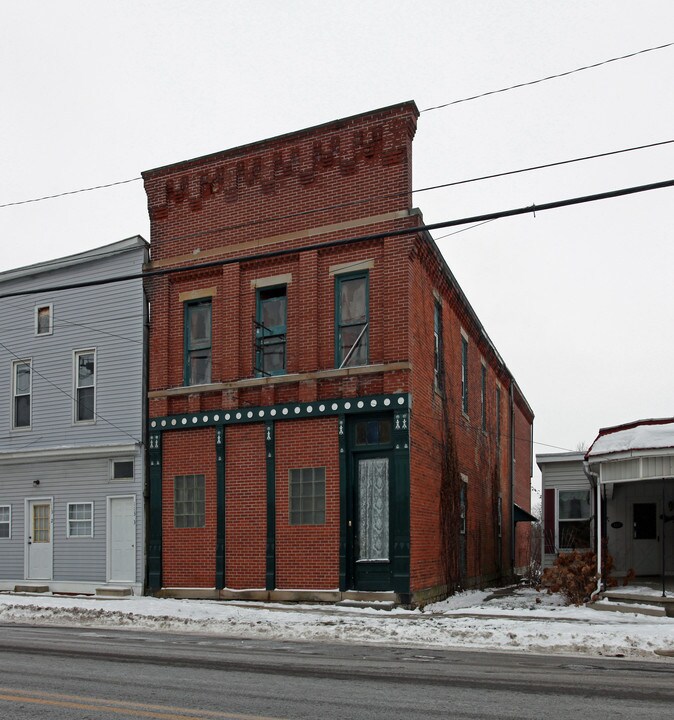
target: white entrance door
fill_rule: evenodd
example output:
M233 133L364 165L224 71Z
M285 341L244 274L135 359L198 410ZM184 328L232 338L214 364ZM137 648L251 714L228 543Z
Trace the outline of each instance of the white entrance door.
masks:
M27 529L27 579L36 580L50 580L52 576L53 547L52 516L52 504L50 499L45 500L32 500L28 502L28 515L29 523Z
M135 497L131 496L123 497L110 497L108 513L108 552L109 582L136 582L136 528Z
M657 502L634 502L632 506L632 564L637 575L645 576L659 574L661 569L661 556L659 506Z

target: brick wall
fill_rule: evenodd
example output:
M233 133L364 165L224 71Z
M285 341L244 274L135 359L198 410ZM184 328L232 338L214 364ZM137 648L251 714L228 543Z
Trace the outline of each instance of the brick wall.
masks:
M211 588L215 586L215 555L217 508L215 454L215 430L211 428L185 432L175 431L163 433L162 496L162 561L163 583L165 587L178 587ZM175 476L201 474L205 476L205 526L201 528L174 528L174 480Z
M314 420L287 421L276 424L276 587L283 589L336 589L339 584L340 491L337 418L323 418ZM289 469L325 467L326 491L326 512L324 525L308 525L290 526L289 521Z

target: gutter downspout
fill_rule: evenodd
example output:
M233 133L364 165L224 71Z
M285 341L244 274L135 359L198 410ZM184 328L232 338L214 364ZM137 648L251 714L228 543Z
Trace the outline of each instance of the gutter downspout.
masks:
M590 600L592 603L603 588L602 565L602 539L601 535L602 519L602 508L601 485L598 474L590 470L588 461L583 461L583 470L591 485L596 490L596 510L597 542L596 546L597 568L597 588L591 593Z

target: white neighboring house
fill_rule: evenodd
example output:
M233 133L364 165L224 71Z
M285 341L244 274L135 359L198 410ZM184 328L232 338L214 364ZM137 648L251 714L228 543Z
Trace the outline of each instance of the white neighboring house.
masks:
M608 550L614 561L614 575L623 576L633 569L637 577L674 576L674 418L635 422L602 429L588 451L536 455L542 474L543 504L543 566L550 566L559 552L601 547L600 538L606 537ZM596 517L602 517L602 524L597 524Z
M0 391L5 399L0 404L0 590L12 590L19 586L62 592L93 593L98 589L122 586L140 595L144 587L144 408L147 305L140 276L148 255L148 243L137 236L76 255L0 273ZM108 283L104 281L131 276L136 278Z

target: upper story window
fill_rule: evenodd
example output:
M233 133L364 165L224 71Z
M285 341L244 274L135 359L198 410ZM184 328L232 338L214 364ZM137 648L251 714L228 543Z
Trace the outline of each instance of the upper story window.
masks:
M112 460L110 464L111 474L111 480L116 481L132 481L134 478L134 463L133 459L126 459L122 460Z
M53 328L52 324L53 316L53 306L51 304L36 306L35 311L35 335L48 335L52 334Z
M75 422L90 422L95 420L96 388L96 350L75 351Z
M462 335L461 338L461 386L462 390L461 401L462 412L467 415L468 413L468 339Z
M486 397L486 389L487 373L487 369L486 365L482 364L481 367L481 427L483 432L486 432L487 428Z
M184 318L184 384L188 386L206 384L211 383L212 329L212 302L210 298L185 303Z
M368 351L369 279L367 271L355 274L336 276L336 364L338 368L366 365L368 361Z
M264 376L283 374L286 372L286 335L287 313L287 286L273 287L257 289L255 332L255 370L257 375Z
M498 449L500 449L501 443L501 388L497 384L496 389L496 444Z
M32 380L32 363L31 359L13 361L12 366L12 425L13 429L30 428L31 424L31 402Z
M443 352L442 331L442 306L439 300L436 299L434 305L434 368L435 388L441 390L443 386L442 353Z

